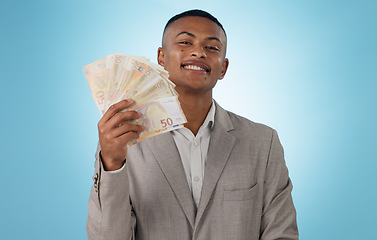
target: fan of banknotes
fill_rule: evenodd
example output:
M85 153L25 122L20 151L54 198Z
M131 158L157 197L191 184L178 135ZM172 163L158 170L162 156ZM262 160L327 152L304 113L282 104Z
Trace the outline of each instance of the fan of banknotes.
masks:
M84 67L84 73L88 82L94 100L99 111L102 117L111 105L125 99L132 98L135 102L132 106L122 111L133 110L142 113L141 119L132 120L133 123L145 126L145 131L141 134L139 138L129 143L131 145L153 136L182 127L187 121L178 100L178 94L175 90L175 85L168 78L168 72L159 65L153 63L144 57L119 54L112 54Z

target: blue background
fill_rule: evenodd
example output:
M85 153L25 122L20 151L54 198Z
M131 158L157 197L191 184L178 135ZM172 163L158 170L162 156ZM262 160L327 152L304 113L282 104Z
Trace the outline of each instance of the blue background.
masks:
M170 17L188 9L199 8L209 11L221 21L228 34L228 57L231 62L226 77L215 87L214 98L225 108L255 121L264 123L276 129L284 146L286 160L294 186L293 195L301 239L377 239L376 224L377 113L376 109L377 97L377 1L326 1L322 0L300 1L287 0L251 1L122 1L110 0L18 1L2 0L0 17L1 51L1 156L0 239L86 239L85 226L89 193L92 183L94 155L98 138L96 124L100 118L83 74L82 67L111 53L121 53L145 56L156 62L157 49L160 45L163 27Z

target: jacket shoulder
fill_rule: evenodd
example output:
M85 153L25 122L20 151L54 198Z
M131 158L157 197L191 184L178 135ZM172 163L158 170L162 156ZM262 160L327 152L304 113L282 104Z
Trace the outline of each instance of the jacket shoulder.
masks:
M238 132L239 131L243 132L247 131L251 131L257 134L266 135L272 136L270 135L276 130L271 127L264 124L255 122L244 117L229 111L225 110L232 122L234 127L234 130Z

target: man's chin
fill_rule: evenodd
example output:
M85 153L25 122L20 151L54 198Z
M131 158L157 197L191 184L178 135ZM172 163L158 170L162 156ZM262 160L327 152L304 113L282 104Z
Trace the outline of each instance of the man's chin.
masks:
M200 83L190 83L192 84L180 85L176 85L176 89L178 92L178 93L182 92L194 94L204 94L210 92L211 92L215 85L204 85Z

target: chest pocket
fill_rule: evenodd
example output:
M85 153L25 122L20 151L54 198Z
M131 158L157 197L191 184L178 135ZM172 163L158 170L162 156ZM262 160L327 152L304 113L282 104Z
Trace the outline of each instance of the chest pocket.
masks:
M252 199L257 195L258 189L258 184L257 184L252 187L253 188L242 190L223 190L223 200L226 201L243 201Z

